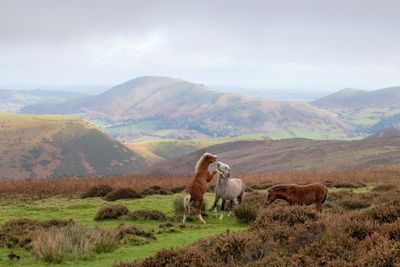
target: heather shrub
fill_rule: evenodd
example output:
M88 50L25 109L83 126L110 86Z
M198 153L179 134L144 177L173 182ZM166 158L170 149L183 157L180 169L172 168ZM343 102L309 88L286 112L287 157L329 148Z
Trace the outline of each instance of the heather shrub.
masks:
M349 198L342 200L338 201L338 205L343 208L347 210L352 210L363 209L367 208L371 205L369 201L368 200L364 200L351 198Z
M167 190L167 189L157 185L152 185L154 186L151 186L142 191L141 194L145 196L148 195L153 195L157 194L162 195L170 195L173 193L169 190Z
M134 190L130 188L118 188L107 194L104 199L108 201L114 201L120 199L131 199L142 198L142 195L141 195Z
M162 249L157 252L155 256L147 258L141 263L132 263L134 264L126 263L122 263L115 266L122 267L128 267L132 266L143 267L154 267L177 266L206 266L209 261L206 256L198 250L190 247L185 249Z
M256 184L251 185L251 188L255 190L263 190L267 189L272 186L274 185L274 183L270 181L266 181Z
M375 233L361 242L357 250L358 261L360 265L367 266L387 267L388 266L398 266L400 263L400 243L393 241L389 240L385 237L377 233Z
M122 239L129 235L139 236L149 238L154 238L154 237L153 233L146 230L136 225L132 224L122 224L117 227L117 237L120 239Z
M47 230L40 230L35 233L32 244L32 252L38 258L50 263L59 263L66 259L86 259L91 257L95 253L103 253L113 251L118 245L117 239L114 231L106 230L98 228L90 228L76 224L72 224L61 228L51 228Z
M310 207L303 206L299 206L295 205L296 206L275 207L267 208L259 215L253 225L253 226L258 227L267 227L272 222L284 223L292 226L296 224L302 224L308 221L314 221L317 217L316 212Z
M94 219L97 220L116 219L117 219L124 215L127 215L129 212L128 208L127 208L124 206L119 204L117 205L111 205L101 208L97 213Z
M379 223L380 224L388 223L392 223L396 221L400 216L400 207L399 205L395 205L391 203L387 203L389 204L383 204L377 205L365 211L362 215L364 218L373 220Z
M288 247L291 253L295 253L297 252L302 248L307 246L315 241L320 238L323 233L325 233L326 229L326 225L321 223L313 223L309 225L308 225L303 229L300 230L291 237L290 236L289 242L290 240Z
M164 221L168 218L167 217L163 212L155 210L138 210L136 211L131 212L126 216L130 219L135 220L141 219L146 220L151 220Z
M114 189L111 186L102 184L101 185L95 186L90 187L86 192L81 195L81 198L98 197L104 197Z
M238 205L234 208L233 213L236 218L238 222L243 223L250 223L254 221L258 215L259 213L259 208L255 207L255 206L248 203L243 203L239 205Z
M184 186L180 186L176 187L173 187L169 190L174 194L179 193L183 191L185 188Z
M359 182L330 182L332 183L324 184L329 187L340 188L347 188L351 189L364 187L367 186L363 183Z
M382 184L375 186L372 190L372 191L379 192L384 192L392 190L397 188L397 186L393 184Z
M359 240L362 240L371 235L379 228L379 225L373 221L369 220L354 219L347 221L344 226L344 231L349 234L350 237L355 238Z
M384 225L382 228L382 232L391 240L395 241L400 242L400 220L399 218L396 222L389 224Z

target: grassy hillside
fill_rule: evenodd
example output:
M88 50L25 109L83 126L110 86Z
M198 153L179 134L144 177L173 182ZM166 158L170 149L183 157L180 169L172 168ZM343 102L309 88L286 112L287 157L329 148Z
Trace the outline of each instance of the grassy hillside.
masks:
M246 172L255 172L301 170L356 168L386 165L400 164L400 137L395 137L367 138L362 140L344 141L339 141L299 139L255 141L240 141L214 145L182 157L154 165L138 171L141 174L157 175L178 174L189 174L193 172L193 167L195 163L205 151L218 155L220 160L229 164L235 173Z
M120 84L101 94L67 102L56 106L40 105L23 110L28 113L79 114L103 126L104 130L120 140L124 141L146 137L173 138L171 139L183 138L212 137L264 133L274 130L277 136L283 136L308 137L310 131L313 138L345 138L352 135L352 130L350 126L340 121L334 113L317 108L305 102L286 102L270 101L266 99L247 97L239 94L223 93L217 92L203 85L191 83L183 80L160 77L145 76Z
M372 91L366 91L354 89L345 89L338 92L316 100L312 102L314 106L336 112L342 120L354 126L357 130L359 135L364 135L377 132L387 128L400 125L400 87L393 87Z
M136 142L131 143L127 143L126 146L139 154L146 159L148 163L155 163L173 159L185 155L212 145L238 141L243 140L266 140L270 138L262 135L246 135L244 136L233 137L211 138L206 138L191 140L158 139L147 139Z
M18 115L6 113L0 113L0 178L18 179L23 178L38 178L91 175L107 175L130 171L143 166L144 160L138 155L98 130L91 124L77 117L56 115Z
M18 200L10 201L4 200L0 201L2 208L0 212L0 226L12 219L26 218L39 220L60 219L74 219L76 223L92 227L98 227L108 229L113 229L123 223L128 225L134 224L154 233L156 239L151 239L141 244L135 245L135 242L128 243L122 246L110 253L100 253L88 259L72 260L67 260L56 266L110 266L116 262L130 260L141 259L153 255L161 248L169 248L185 246L196 240L212 235L229 231L237 231L246 229L245 225L236 223L233 217L226 217L222 223L218 218L219 214L211 214L206 218L208 225L203 226L197 221L190 223L188 227L184 229L178 228L179 222L174 222L174 226L173 231L166 231L158 227L164 222L149 220L141 220L117 219L102 221L95 221L94 218L98 210L110 203L99 198L82 199L76 198L69 199L62 197L54 197L27 203ZM143 199L133 200L120 200L111 204L120 204L125 206L131 211L146 209L154 209L162 212L169 216L174 215L173 204L173 200L180 195L170 195L166 196L154 195ZM14 252L22 258L19 262L20 266L49 266L49 264L36 258L30 252L21 248L0 248L0 265L5 266L9 265L13 266L7 258L7 256L10 252ZM209 193L205 196L209 204L212 202L213 195Z

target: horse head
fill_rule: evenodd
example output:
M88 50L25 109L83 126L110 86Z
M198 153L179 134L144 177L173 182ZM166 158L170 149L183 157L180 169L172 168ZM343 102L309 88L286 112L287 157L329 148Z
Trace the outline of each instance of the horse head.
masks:
M229 166L229 165L223 163L219 161L218 161L216 166L217 170L218 173L224 178L229 178L230 176L230 170L231 170Z

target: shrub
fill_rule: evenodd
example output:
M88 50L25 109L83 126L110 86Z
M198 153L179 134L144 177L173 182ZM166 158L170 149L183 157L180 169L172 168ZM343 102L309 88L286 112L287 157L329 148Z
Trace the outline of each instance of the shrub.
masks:
M154 237L153 233L143 229L140 227L136 225L130 224L122 224L118 226L117 231L117 237L120 239L122 239L126 237L127 236L137 236L149 238L153 238L154 240Z
M326 224L314 223L308 226L304 230L300 231L291 238L289 244L289 249L292 253L296 253L297 252L302 248L309 245L310 244L320 238L322 234L326 231Z
M147 195L153 195L157 194L162 195L171 195L172 193L171 191L167 190L167 189L157 185L153 185L155 186L151 186L142 191L142 193L141 194L146 196Z
M368 220L367 221L358 219L353 219L346 223L344 228L345 232L349 234L352 238L355 238L359 240L362 240L371 235L378 229L379 225L372 221Z
M130 212L127 217L130 219L135 220L141 219L148 220L153 220L164 221L168 218L167 217L163 212L155 210L138 210L136 211Z
M384 192L392 190L397 188L397 186L393 184L380 184L382 185L378 185L373 188L372 191L379 192Z
M2 227L0 231L0 245L10 247L16 246L17 245L21 247L26 247L30 244L32 240L32 236L35 231L42 229L48 229L54 227L62 227L73 224L75 222L72 220L51 220L43 221L28 219L17 219L15 220L11 220L5 223Z
M328 187L343 188L347 188L351 189L364 187L367 186L363 183L359 182L331 182L333 183L329 183Z
M251 188L255 190L263 190L267 189L272 186L274 185L274 183L269 181L264 181L266 182L262 182L257 184L252 185Z
M370 205L369 201L356 199L344 199L346 200L339 201L339 205L343 208L347 210L351 210L368 208L371 204Z
M375 206L370 209L367 210L361 215L367 219L369 219L373 220L381 224L388 223L392 223L396 221L400 216L400 206L391 204L387 203L389 204L382 204Z
M116 219L117 219L124 215L127 215L129 212L128 208L122 205L110 205L100 209L97 213L94 219L97 220Z
M134 190L130 188L118 188L109 193L105 196L105 200L110 201L114 201L120 199L132 199L141 198L143 197Z
M73 224L62 228L52 228L48 230L40 230L36 232L32 244L32 251L38 258L51 263L59 263L66 259L86 259L91 257L95 252L100 253L109 252L115 249L118 244L115 232L98 228L91 228L83 226L77 224Z
M253 222L256 218L259 212L259 209L253 205L246 203L242 203L234 208L233 213L238 221L238 222L243 223L249 223Z
M178 193L182 192L185 188L184 186L180 186L178 187L173 187L171 188L171 192L175 194Z
M264 210L264 212L259 215L256 220L252 225L257 228L268 227L271 222L275 221L280 223L284 223L292 226L296 224L302 224L307 221L311 221L315 220L317 216L315 212L311 210L311 207L299 206L296 205L294 206L278 207L268 208Z
M90 187L86 192L82 194L81 198L98 197L104 197L114 189L111 186L102 184L103 185L94 186Z

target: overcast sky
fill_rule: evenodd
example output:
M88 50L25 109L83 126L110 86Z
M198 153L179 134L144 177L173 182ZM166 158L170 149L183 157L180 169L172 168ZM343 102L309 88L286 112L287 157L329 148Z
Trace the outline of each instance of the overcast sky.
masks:
M32 87L56 85L114 85L142 75L164 75L210 85L225 85L248 88L316 90L337 90L347 87L376 89L400 84L400 1L370 0L329 0L255 1L189 0L175 1L67 0L0 0L0 87Z

